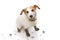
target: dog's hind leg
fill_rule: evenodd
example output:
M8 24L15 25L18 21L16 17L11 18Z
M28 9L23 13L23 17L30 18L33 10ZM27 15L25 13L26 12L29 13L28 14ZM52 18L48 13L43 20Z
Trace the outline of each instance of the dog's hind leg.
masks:
M39 27L38 29L35 25L34 27L35 31L38 31L39 29Z

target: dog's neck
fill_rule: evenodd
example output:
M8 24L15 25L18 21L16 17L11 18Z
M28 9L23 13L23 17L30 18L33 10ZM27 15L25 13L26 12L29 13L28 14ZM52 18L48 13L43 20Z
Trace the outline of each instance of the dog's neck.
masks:
M33 20L27 19L32 22L37 20L38 19Z

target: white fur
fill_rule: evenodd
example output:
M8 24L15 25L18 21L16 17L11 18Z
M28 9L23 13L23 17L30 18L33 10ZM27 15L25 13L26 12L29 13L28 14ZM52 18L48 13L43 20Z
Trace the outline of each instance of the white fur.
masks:
M36 26L36 21L32 21L28 20L28 19L24 13L21 15L19 15L16 22L17 22L17 26L18 28L22 28L23 26L24 29L34 26Z

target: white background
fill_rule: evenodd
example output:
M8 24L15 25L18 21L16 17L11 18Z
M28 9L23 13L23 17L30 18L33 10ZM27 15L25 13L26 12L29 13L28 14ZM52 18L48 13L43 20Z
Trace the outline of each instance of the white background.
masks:
M13 38L14 36L11 38L10 39L9 34L15 32L12 30L16 28L13 27L16 27L16 19L18 15L21 11L22 9L31 5L37 4L41 9L40 10L36 9L39 10L37 12L38 18L37 16L38 21L37 25L40 29L41 30L38 34L42 32L44 29L45 33L46 34L42 34L44 35L40 38L43 40L60 40L60 0L0 0L0 40L14 40L12 39L17 40ZM15 36L15 38L16 38L16 37ZM19 38L20 38L20 37L19 36ZM22 39L21 38L21 40L22 40Z

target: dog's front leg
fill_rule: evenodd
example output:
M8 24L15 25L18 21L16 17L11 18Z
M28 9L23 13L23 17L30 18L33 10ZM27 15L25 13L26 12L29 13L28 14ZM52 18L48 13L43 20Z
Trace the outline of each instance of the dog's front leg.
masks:
M26 34L29 38L30 35L28 31L28 29L25 29Z
M38 31L39 29L39 27L38 29L35 25L34 27L35 31Z
M17 31L20 32L21 32L21 29L17 28Z

